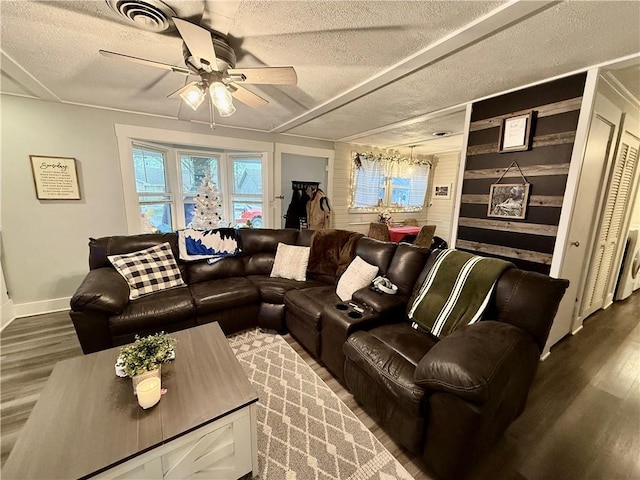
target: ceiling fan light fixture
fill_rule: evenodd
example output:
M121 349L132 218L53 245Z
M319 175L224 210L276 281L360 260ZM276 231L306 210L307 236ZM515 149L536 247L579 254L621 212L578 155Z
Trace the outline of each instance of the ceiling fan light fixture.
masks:
M210 84L209 90L213 103L218 107L224 108L228 105L232 103L232 99L231 95L224 84L221 82L214 82Z
M229 103L227 107L223 108L219 106L216 106L218 112L221 117L227 117L233 115L236 111L236 109L233 103Z
M196 111L203 102L205 98L205 94L201 85L199 84L195 84L190 86L182 92L181 91L180 96L187 105Z
M216 107L221 117L226 117L232 115L236 110L233 104L232 97L226 86L221 82L212 82L209 88L209 92L211 97L212 102Z

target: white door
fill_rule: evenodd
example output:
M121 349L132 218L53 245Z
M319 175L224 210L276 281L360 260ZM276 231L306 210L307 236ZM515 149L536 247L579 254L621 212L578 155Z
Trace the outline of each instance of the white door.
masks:
M620 266L621 255L628 228L628 217L626 213L630 209L637 182L638 151L640 146L640 140L628 131L623 131L618 145L616 158L611 175L601 222L598 232L598 242L595 247L592 262L590 266L581 309L581 317L584 318L599 309L608 307L612 302Z
M548 348L577 327L574 323L578 310L578 300L581 295L581 286L584 282L585 269L589 261L591 249L594 239L593 225L598 223L599 206L604 195L606 177L613 154L615 141L622 112L601 94L597 94L594 111L588 136L582 167L579 178L574 210L568 236L568 244L559 277L569 279L570 284L561 303L547 342Z

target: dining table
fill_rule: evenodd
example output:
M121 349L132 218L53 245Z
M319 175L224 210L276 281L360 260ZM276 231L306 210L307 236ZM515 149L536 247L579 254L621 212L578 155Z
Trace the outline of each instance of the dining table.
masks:
M405 236L410 235L417 235L420 231L421 227L417 226L396 226L392 227L389 227L389 235L391 241L397 243L401 241Z

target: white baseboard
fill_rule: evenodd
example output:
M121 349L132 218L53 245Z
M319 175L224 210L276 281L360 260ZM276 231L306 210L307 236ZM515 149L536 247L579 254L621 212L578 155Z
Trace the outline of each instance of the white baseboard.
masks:
M11 299L10 299L1 305L0 312L0 331L1 331L12 322L15 318L15 311L13 303Z
M581 324L570 333L573 335L575 335L580 332L583 328L583 324Z
M14 304L14 314L15 318L20 318L30 316L69 310L70 308L69 302L71 297L65 297L63 298L51 299L47 300L17 304Z

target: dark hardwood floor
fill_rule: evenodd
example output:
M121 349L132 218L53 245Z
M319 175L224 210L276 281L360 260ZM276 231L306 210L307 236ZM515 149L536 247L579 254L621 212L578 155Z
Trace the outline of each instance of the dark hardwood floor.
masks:
M470 476L477 480L500 479L511 480L584 479L605 480L640 479L640 290L629 298L591 316L577 335L567 338L552 348L550 357L540 364L525 411ZM14 320L0 335L0 417L2 465L6 460L56 361L82 354L67 312L63 312ZM394 443L357 404L350 394L290 336L284 337L417 480L430 478L420 459L408 454Z

